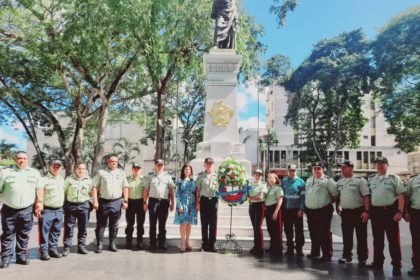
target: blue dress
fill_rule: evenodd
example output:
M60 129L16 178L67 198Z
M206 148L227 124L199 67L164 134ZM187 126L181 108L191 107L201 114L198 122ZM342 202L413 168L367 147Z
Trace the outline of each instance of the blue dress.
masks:
M187 181L179 180L176 184L176 191L175 195L176 201L176 211L175 215L174 224L190 224L197 225L196 198L196 184L194 180ZM178 209L183 208L183 213L179 213Z

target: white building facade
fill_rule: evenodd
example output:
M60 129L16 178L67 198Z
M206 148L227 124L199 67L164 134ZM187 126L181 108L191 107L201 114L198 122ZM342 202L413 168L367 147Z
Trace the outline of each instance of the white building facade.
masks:
M351 149L345 148L339 151L337 157L337 163L346 160L351 160L355 165L355 171L362 173L369 174L375 172L375 166L374 161L377 156L384 156L388 158L391 172L396 173L408 172L407 155L399 149L395 148L395 138L387 133L387 129L388 125L379 109L379 106L371 102L369 96L367 96L363 105L363 109L364 115L367 121L361 132L360 147L356 149ZM264 168L263 162L269 165L267 169L284 172L289 164L295 164L304 169L299 160L300 150L298 146L299 140L297 135L291 126L284 123L288 108L288 99L287 92L281 87L273 85L266 95L266 129L269 133L274 131L277 136L278 141L277 145L271 144L268 151L267 144L263 144L264 146L260 152L260 159L257 160L255 153L246 153L253 158L248 158L255 165L260 161L259 167ZM246 144L247 149L254 149L255 143Z

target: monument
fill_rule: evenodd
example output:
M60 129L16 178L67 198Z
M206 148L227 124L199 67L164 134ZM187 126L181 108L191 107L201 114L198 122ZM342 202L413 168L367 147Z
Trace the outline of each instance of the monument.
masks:
M241 56L235 52L237 25L237 17L235 0L214 0L213 4L212 17L216 22L214 38L214 43L215 47L211 49L209 53L204 55L204 72L206 79L206 100L203 142L199 143L197 147L196 158L190 163L195 170L199 171L203 169L204 159L211 156L215 162L215 171L224 158L231 157L236 159L245 166L248 174L251 174L251 162L245 159L245 145L239 141L239 137L237 115L237 81L241 60Z

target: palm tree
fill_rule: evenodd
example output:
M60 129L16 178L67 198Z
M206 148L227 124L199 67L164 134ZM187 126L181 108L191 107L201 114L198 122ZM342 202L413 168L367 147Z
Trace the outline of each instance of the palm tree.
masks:
M140 150L139 145L137 142L132 142L127 139L127 138L124 137L119 139L119 142L115 143L113 146L113 151L115 155L119 158L120 163L121 163L123 168L125 168L125 166L129 161L133 160L137 157L136 156L140 154Z

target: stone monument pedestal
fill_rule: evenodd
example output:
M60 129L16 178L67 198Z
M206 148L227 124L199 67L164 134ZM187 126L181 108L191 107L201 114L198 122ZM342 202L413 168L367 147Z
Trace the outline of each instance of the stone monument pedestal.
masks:
M205 118L203 142L199 143L197 147L196 159L192 160L191 164L196 175L204 169L204 159L211 156L215 162L214 170L216 171L220 164L225 158L230 157L234 158L244 165L249 176L251 173L251 162L245 159L245 145L239 141L239 136L237 116L237 76L240 68L241 56L236 54L235 49L224 49L212 48L209 53L204 55L204 72L206 76L206 95Z

